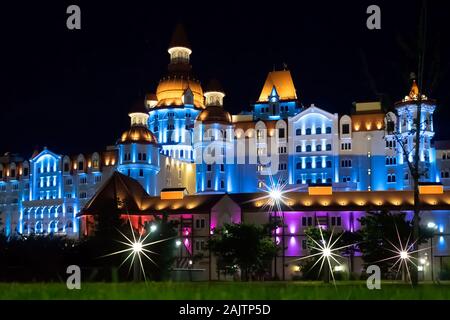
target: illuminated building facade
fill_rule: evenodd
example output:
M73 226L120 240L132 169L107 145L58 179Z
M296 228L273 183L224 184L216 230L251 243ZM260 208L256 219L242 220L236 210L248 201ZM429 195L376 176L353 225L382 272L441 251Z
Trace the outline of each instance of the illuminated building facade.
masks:
M304 255L304 228L319 224L353 231L358 228L357 219L371 206L411 211L410 193L412 181L406 161L411 161L411 155L405 157L402 148L413 149L414 137L408 134L413 125L419 99L417 85L413 84L411 91L403 100L395 105L395 112L384 113L379 103L356 103L349 115L332 114L314 105L306 107L301 104L289 70L271 71L251 112L232 115L226 111L225 94L217 81L212 81L204 91L199 81L193 76L190 63L191 49L183 30L178 26L168 50L170 57L167 75L161 79L154 94L149 94L130 111L131 127L119 137L115 146L108 147L104 152L71 156L57 154L45 149L33 154L29 160L10 154L0 158L0 212L6 234L58 234L76 237L90 234L86 224L75 216L104 190L105 181L122 181L118 173L137 181L144 191L146 202L127 214L139 216L154 215L164 207L183 226L180 230L184 245L180 250L180 265L184 265L198 251L203 252L211 230L225 222L245 222L263 223L277 216L249 201L274 181L291 191L295 203L283 213L286 227L277 237L288 247L275 264L277 273L287 279L286 259ZM436 103L424 96L419 98L422 105L422 137L420 155L422 170L421 182L442 183L446 190L450 185L450 143L431 141L434 135L433 116ZM433 198L430 194L423 216L438 226L441 255L446 256L450 201L446 192ZM185 188L188 196L180 200L163 199L161 189ZM332 196L314 198L307 193L310 187L324 184L332 189ZM208 279L214 279L213 260L208 258L194 263L207 269Z

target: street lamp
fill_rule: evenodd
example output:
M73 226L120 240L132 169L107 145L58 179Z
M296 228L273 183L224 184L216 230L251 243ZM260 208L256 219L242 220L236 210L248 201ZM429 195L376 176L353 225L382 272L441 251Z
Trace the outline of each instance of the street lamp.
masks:
M431 276L433 283L434 281L434 263L433 246L433 242L435 229L436 231L438 227L434 222L430 222L427 224L427 228L433 231L432 232L430 247L431 246L430 250L431 268Z

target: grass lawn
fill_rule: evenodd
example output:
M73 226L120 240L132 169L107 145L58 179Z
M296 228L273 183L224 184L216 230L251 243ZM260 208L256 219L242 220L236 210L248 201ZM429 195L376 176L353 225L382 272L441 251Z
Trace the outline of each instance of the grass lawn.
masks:
M232 300L259 299L263 300L296 299L304 300L327 299L351 300L364 299L386 299L390 300L403 299L431 299L450 300L450 283L438 284L421 284L419 288L413 290L410 285L398 283L382 283L382 290L368 290L363 282L344 282L338 283L336 288L332 285L327 285L317 282L265 282L243 283L236 282L186 283L163 282L159 283L136 284L132 283L83 283L81 290L68 290L64 283L0 283L0 299L121 299L174 300L180 299L187 300Z

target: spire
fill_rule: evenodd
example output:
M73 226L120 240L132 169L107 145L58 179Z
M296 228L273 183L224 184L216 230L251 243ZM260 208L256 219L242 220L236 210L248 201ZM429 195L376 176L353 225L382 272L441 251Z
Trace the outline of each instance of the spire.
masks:
M207 89L204 95L205 95L206 105L207 107L211 106L215 106L222 107L223 105L223 99L225 96L224 91L220 83L217 79L211 79L207 85Z
M178 72L189 72L190 68L189 62L192 51L183 27L180 23L175 28L169 47L168 52L170 54L170 58L169 71Z
M185 30L182 24L180 23L178 24L177 24L174 30L171 41L169 46L169 50L171 48L178 47L182 47L190 49L190 44L187 37Z
M413 80L413 83L410 91L409 96L412 100L417 100L419 96L419 89L416 80Z
M423 94L421 94L417 83L415 79L413 79L413 82L409 93L402 101L402 102L415 101L419 100L419 98L423 101L428 100L427 96L426 96Z
M130 109L129 116L131 119L131 127L136 126L141 126L148 127L148 119L149 117L148 112L146 108L146 103L144 99L140 97Z
M207 85L206 92L219 92L224 93L224 91L222 87L220 82L216 79L214 78L210 80Z

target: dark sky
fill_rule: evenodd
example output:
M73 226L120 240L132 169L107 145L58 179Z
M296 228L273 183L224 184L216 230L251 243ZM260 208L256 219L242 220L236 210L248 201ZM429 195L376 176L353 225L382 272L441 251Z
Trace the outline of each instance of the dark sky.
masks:
M157 84L166 71L168 60L167 48L175 24L181 22L185 25L193 51L191 62L196 75L205 85L211 77L219 78L226 91L226 108L234 114L247 109L258 97L268 71L285 63L292 72L299 96L306 107L312 103L331 112L350 113L352 102L378 99L380 93L392 101L401 100L409 91L409 73L417 71L416 53L420 6L420 0L372 1L295 1L247 2L205 2L143 1L22 1L16 4L2 4L0 19L1 50L0 77L1 93L0 152L19 152L28 158L36 146L47 146L59 153L91 152L112 144L129 125L127 113L135 101L146 92L154 92ZM425 90L439 103L435 118L438 139L450 138L450 126L446 124L450 114L450 85L449 74L450 52L450 5L448 0L429 0ZM69 31L66 27L66 7L71 4L79 4L82 12L82 31ZM366 8L371 4L378 4L382 11L382 31L371 31L366 28Z

